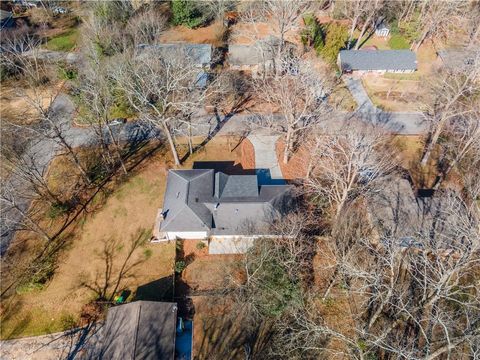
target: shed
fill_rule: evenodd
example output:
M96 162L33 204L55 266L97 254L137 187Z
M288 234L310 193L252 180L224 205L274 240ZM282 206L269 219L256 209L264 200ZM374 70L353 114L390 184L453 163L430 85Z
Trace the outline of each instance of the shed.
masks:
M382 22L378 24L375 29L375 35L381 37L387 37L389 34L390 30L388 26L383 22Z

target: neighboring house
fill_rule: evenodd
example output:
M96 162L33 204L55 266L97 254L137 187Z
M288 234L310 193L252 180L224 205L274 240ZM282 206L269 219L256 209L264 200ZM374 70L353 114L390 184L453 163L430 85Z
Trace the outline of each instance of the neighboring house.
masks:
M375 29L375 35L381 37L388 37L390 32L390 30L388 26L383 22L382 22L378 24Z
M100 336L99 342L95 348L91 357L106 360L146 360L163 359L167 360L182 359L191 360L192 335L191 322L188 322L190 328L184 329L180 328L183 323L182 319L177 317L177 303L172 303L145 301L136 301L130 303L112 307L108 310L108 314Z
M15 21L13 17L13 13L9 11L1 10L0 11L0 29L4 29L14 27L15 23Z
M270 235L272 222L284 214L291 205L291 185L259 185L257 175L227 175L221 172L216 172L212 169L194 169L192 170L169 170L163 208L161 214L159 229L159 240L190 239L203 239L227 241L237 238L248 238L252 239L264 235Z
M417 64L416 55L413 51L407 50L343 50L339 52L338 61L338 66L343 73L366 73L370 72L381 73L389 72L398 73L411 73L417 70Z
M248 45L236 44L229 45L227 57L227 62L230 69L234 70L247 71L252 72L253 76L265 73L271 73L275 71L275 60L277 57L281 42L279 38L272 36L257 41L253 44ZM295 45L286 41L284 45L287 52L294 52Z
M480 52L477 48L476 50L470 49L451 49L447 50L441 50L437 53L439 57L442 61L445 67L452 70L463 70L473 68L476 63L477 65L480 61Z
M446 250L456 247L455 243L458 239L459 219L450 206L451 201L449 192L438 192L429 197L421 197L415 194L409 181L396 176L386 178L379 187L380 190L370 195L367 204L369 218L379 238L395 238L400 246L422 248L422 242L427 241L431 247Z
M200 70L195 80L196 85L202 88L206 87L208 80L208 70L211 68L213 59L213 47L209 44L197 44L175 43L168 44L161 44L149 45L143 44L138 46L141 52L149 51L153 51L159 55L167 57L176 55L186 57L196 66L200 69Z

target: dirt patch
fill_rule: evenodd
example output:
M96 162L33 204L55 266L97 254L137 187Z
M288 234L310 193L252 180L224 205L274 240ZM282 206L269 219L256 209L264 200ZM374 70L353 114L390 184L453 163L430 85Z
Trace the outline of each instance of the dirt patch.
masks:
M310 160L310 152L307 146L300 146L290 158L289 162L286 164L283 163L283 154L285 147L284 141L281 140L276 142L276 148L277 158L280 159L279 163L283 176L287 180L294 180L301 179L305 178L307 174L308 164Z
M230 275L231 271L241 257L240 255L212 255L204 254L194 258L188 265L182 274L182 278L192 291L213 290L218 289L222 290L224 289Z
M221 22L215 22L209 26L193 29L191 29L184 26L176 26L169 29L160 36L160 43L170 43L181 42L197 44L211 44L217 46L221 46L223 43L225 29Z

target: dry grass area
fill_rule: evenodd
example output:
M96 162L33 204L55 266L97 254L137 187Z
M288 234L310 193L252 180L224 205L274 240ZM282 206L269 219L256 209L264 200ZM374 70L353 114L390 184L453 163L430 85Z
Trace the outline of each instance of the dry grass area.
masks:
M250 45L254 43L258 40L263 39L269 36L276 36L276 33L269 23L261 22L257 22L253 25L249 23L239 21L230 27L230 32L229 43L237 45ZM285 39L290 42L300 45L301 43L297 32L294 28L293 30L286 33ZM298 25L299 29L302 25L303 21L299 19Z
M38 88L34 91L30 89L24 88L20 82L13 80L2 84L0 100L0 113L2 121L25 125L32 124L39 120L37 116L38 113L31 101L41 104L45 109L49 106L52 100L64 84L61 82L45 86Z
M145 243L135 248L129 260L127 260L132 241L139 236L139 231L150 231L158 209L162 204L162 194L165 187L166 164L161 158L156 158L124 183L109 196L101 206L90 214L85 215L68 235L70 239L58 258L55 274L43 289L14 294L2 303L2 338L35 335L63 330L67 319L78 320L83 306L95 297L95 292L87 287L96 289L105 287L112 291L118 280L118 289L129 289L134 295L138 287L172 275L173 271L174 251L174 244L153 244ZM28 243L21 253L9 254L18 258L33 252ZM123 264L133 267L123 276L118 275ZM110 265L111 273L106 272Z
M277 142L276 147L277 158L279 159L279 164L284 178L288 180L292 180L301 179L305 178L307 174L308 165L310 158L310 154L309 150L307 146L300 146L290 158L287 164L283 164L283 154L285 147L285 143L281 140Z
M191 29L181 25L170 28L161 35L159 40L163 43L170 43L181 42L197 44L211 44L217 46L221 46L223 43L224 32L225 30L223 26L220 22L215 22L208 26L192 29Z
M158 293L166 289L161 287L171 285L175 253L175 244L150 244L148 240L158 209L162 204L167 172L173 165L171 154L162 149L132 172L128 179L110 187L96 196L87 210L62 236L64 243L57 259L55 273L49 282L42 288L17 291L2 300L1 309L2 324L1 338L13 338L60 331L78 321L84 305L98 296L94 290L105 288L111 293L118 281L118 291L125 289L131 292L129 299L144 298L154 291ZM182 168L191 168L194 161L223 160L249 167L254 148L246 141L234 148L239 139L215 137L204 148L186 161ZM16 274L28 265L32 258L44 245L44 241L29 233L18 233L6 257L10 266L2 259L3 280ZM66 168L60 157L50 167L49 175L52 185L69 187L66 174L76 170ZM213 263L214 268L209 269L211 261L203 260L190 266L197 268L191 281L202 284L202 278L195 279L196 275L205 276L204 281L212 281L212 273L222 274L222 263ZM136 246L127 260L133 241L139 237L143 231L147 241ZM61 226L62 219L53 220L46 217L45 224L55 227ZM131 268L125 275L119 276L121 266L126 263ZM232 144L232 151L225 151L227 144ZM111 268L110 275L106 275L107 264Z
M422 167L420 163L423 154L424 144L424 139L419 136L396 136L393 140L393 147L397 154L397 159L402 167L408 171L416 188L429 188L433 185L438 172L438 159L439 155L438 150L433 152L429 161L425 167ZM449 182L445 182L446 185Z
M385 76L375 74L367 74L362 79L365 88L374 104L388 111L420 111L424 103L423 96L424 89L421 81L386 78Z
M388 44L389 38L387 37L381 37L373 35L364 43L360 49L370 46L375 46L380 50L388 50L390 49L389 42ZM355 34L356 37L358 37L360 32L357 30Z

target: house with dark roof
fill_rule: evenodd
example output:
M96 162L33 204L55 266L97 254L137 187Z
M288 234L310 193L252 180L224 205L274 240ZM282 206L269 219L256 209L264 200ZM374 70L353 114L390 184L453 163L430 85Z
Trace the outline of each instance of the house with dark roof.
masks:
M338 56L338 67L341 69L342 73L366 73L370 72L381 73L389 72L396 73L411 73L417 70L417 64L416 55L413 51L407 50L341 50Z
M196 76L195 82L196 86L202 88L206 87L208 80L208 70L212 67L213 49L212 45L208 44L171 43L164 43L160 44L156 44L152 45L142 44L138 46L138 50L139 56L144 56L147 54L150 56L154 55L167 58L175 56L184 57L188 59L195 66L199 68L199 72Z
M442 62L445 67L451 70L457 70L461 71L464 70L473 69L476 64L480 63L480 49L447 49L445 50L441 50L437 53Z
M259 185L257 175L230 175L210 169L193 169L191 170L169 170L163 206L160 214L158 234L160 239L166 240L183 239L230 239L240 237L254 237L270 235L272 222L282 216L288 209L291 203L291 185Z
M179 325L183 325L183 320L177 317L177 303L142 301L136 301L130 303L112 307L108 311L107 318L101 332L98 342L89 357L106 360L124 360L175 359L179 358L186 359L191 359L192 329L179 329Z
M278 37L268 36L267 38L259 40L252 44L232 44L228 46L227 63L230 69L234 70L247 71L251 72L254 76L258 74L269 73L273 72L275 69L275 59L282 42ZM295 47L294 43L284 42L284 47L287 52L293 52Z
M458 248L458 243L462 238L461 229L461 218L454 215L458 208L452 208L452 199L453 193L446 191L441 191L429 196L422 196L414 191L409 181L399 176L392 175L382 180L378 191L371 193L366 204L369 221L373 227L377 238L381 242L385 239L395 239L398 247L414 247L421 250L425 241L429 241L429 246L437 248L441 253Z

